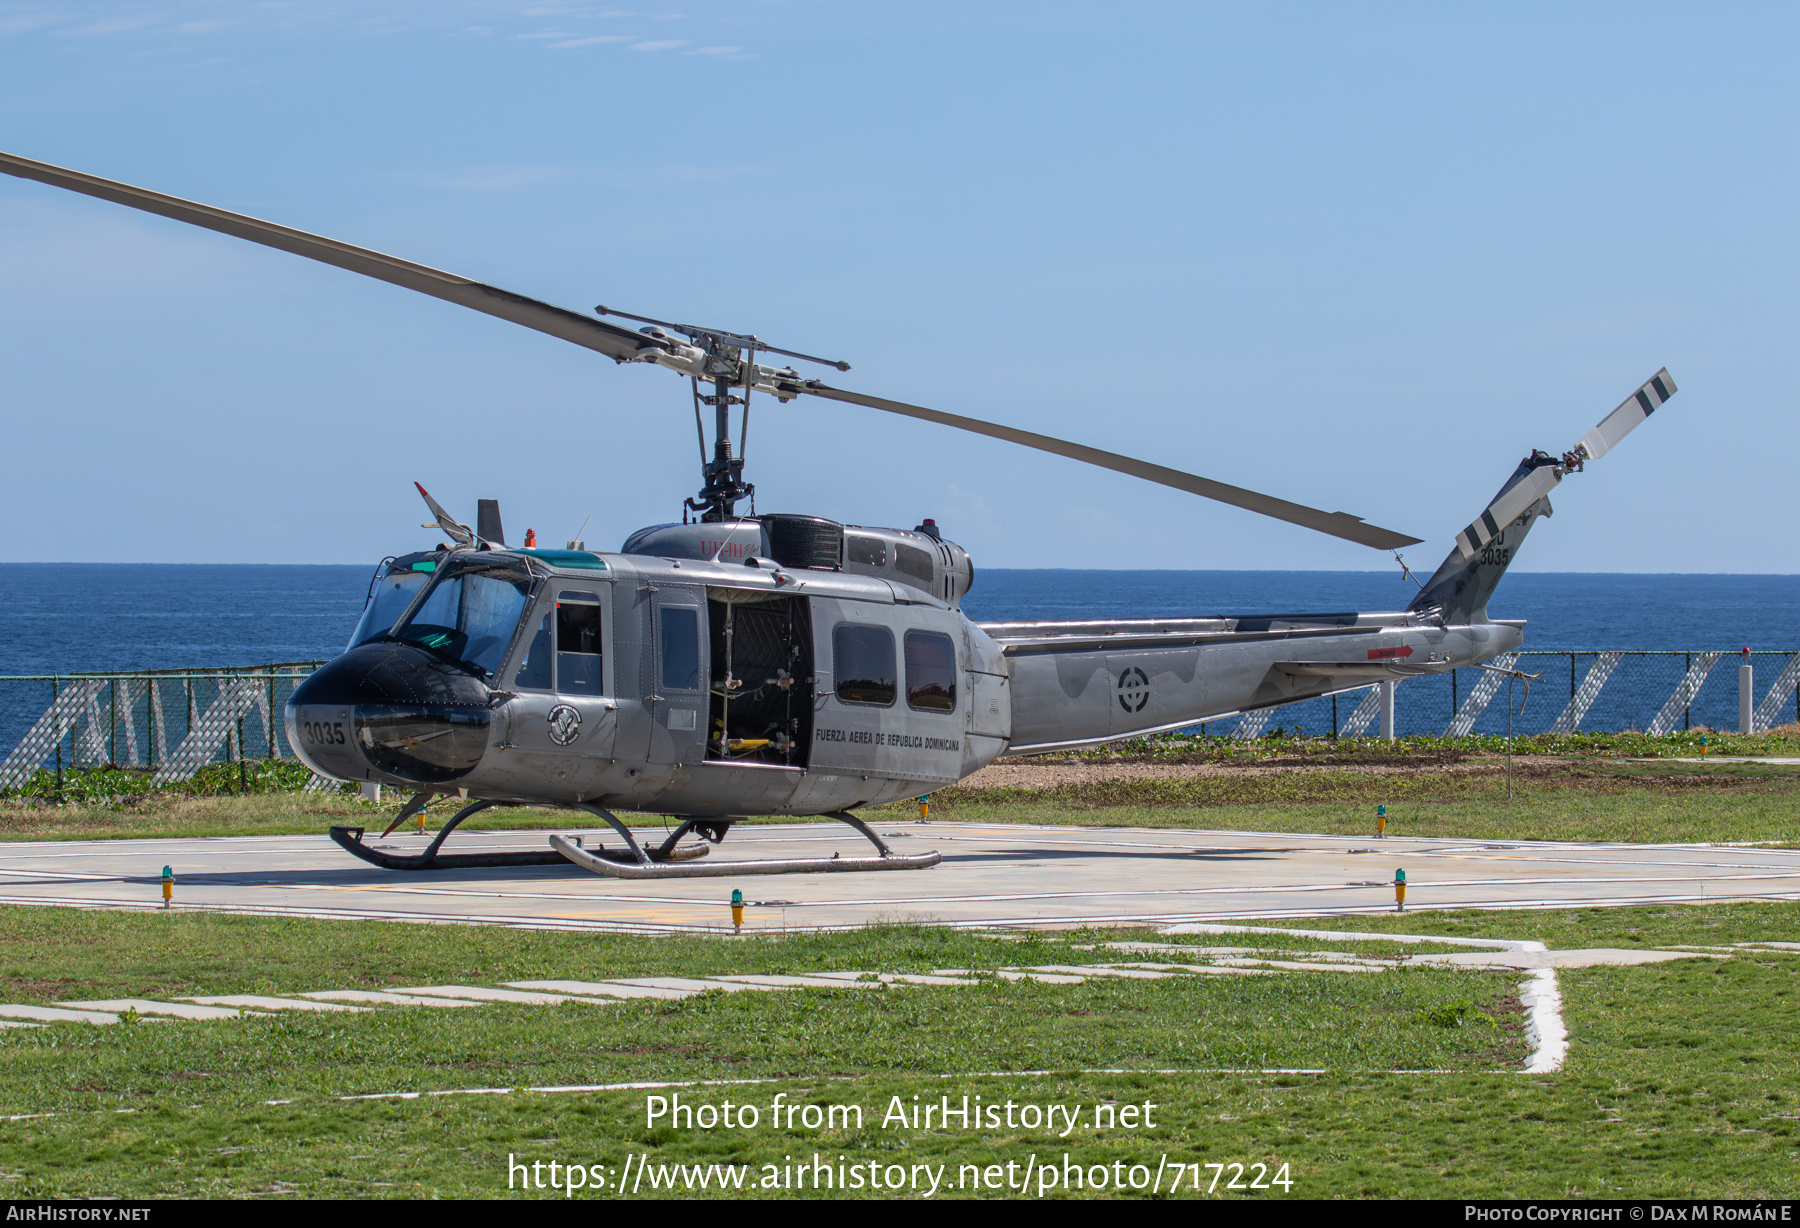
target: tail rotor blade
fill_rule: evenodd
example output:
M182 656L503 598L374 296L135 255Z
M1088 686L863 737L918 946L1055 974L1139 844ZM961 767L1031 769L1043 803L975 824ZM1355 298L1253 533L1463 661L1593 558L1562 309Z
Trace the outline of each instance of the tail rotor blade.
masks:
M1575 451L1587 460L1596 460L1608 452L1674 394L1678 390L1667 370L1663 368L1607 416L1576 445Z

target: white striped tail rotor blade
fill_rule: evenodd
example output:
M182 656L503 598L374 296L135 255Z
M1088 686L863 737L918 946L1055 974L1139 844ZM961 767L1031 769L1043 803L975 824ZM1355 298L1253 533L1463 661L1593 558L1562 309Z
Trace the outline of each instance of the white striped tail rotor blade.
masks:
M1596 460L1608 452L1674 394L1677 389L1665 367L1606 417L1578 443L1575 450L1589 460Z
M1497 537L1504 529L1559 483L1561 474L1555 465L1544 465L1533 470L1518 482L1507 489L1470 525L1458 536L1457 546L1460 557L1466 560Z

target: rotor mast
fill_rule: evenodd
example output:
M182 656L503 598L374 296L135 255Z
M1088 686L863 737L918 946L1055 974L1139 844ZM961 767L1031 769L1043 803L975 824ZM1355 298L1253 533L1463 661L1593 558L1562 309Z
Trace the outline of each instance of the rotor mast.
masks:
M687 510L700 512L702 522L719 522L735 518L735 503L754 496L754 486L743 482L744 446L742 442L734 456L730 437L730 410L733 405L742 405L744 422L742 438L746 441L750 382L746 374L754 369L754 343L749 348L749 362L745 361L743 348L729 343L735 339L704 333L694 339L705 349L704 369L711 378L712 395L702 395L698 376L692 380L698 421L702 404L714 409L714 437L711 459L706 459L702 434L702 487L697 496L684 501ZM735 386L745 389L742 398L732 393Z

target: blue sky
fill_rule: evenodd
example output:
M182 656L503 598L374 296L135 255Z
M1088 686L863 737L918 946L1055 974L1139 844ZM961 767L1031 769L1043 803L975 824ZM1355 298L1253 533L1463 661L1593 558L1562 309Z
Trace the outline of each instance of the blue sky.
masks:
M1800 13L1784 5L684 3L666 8L401 2L0 4L0 148L309 229L583 310L597 304L736 329L854 364L840 385L1064 436L1421 535L1407 561L1431 568L1529 447L1564 450L1651 373L1668 365L1682 392L1621 448L1561 488L1519 566L1554 571L1795 572L1796 81L1789 62ZM614 548L636 526L673 519L699 479L685 382L327 267L9 177L0 182L0 357L11 465L0 495L8 560L365 562L429 542L411 480L471 517L477 496L501 498L508 529ZM1386 555L1059 459L849 406L763 403L752 412L749 456L760 508L908 527L931 515L984 566L1383 569Z

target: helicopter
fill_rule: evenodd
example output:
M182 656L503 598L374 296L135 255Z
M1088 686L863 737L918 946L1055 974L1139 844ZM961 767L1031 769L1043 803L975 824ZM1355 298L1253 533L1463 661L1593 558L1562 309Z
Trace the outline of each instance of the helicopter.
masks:
M598 305L591 316L326 237L2 152L0 170L320 261L549 334L623 363L653 364L688 380L703 456L700 491L682 503L682 520L639 529L616 551L507 544L497 501L481 500L471 528L416 483L444 543L382 560L346 650L298 685L284 708L284 730L297 756L321 776L411 792L383 837L439 797L464 802L419 855L403 855L364 840L365 828L332 827L330 838L363 861L400 871L570 863L617 879L921 869L940 863L939 852L898 855L854 812L954 785L1003 756L1071 751L1416 676L1478 665L1523 644L1524 621L1489 618L1487 602L1560 481L1606 454L1677 391L1666 368L1658 371L1566 452L1525 456L1403 611L975 623L960 607L975 578L972 558L929 518L910 530L852 525L802 513L755 513L742 444L732 447L732 410L746 426L752 397L815 397L937 423L1123 473L1395 554L1422 539L1218 481L1034 432L834 387L793 365L848 371L850 364L772 345L747 332L679 324ZM826 816L848 824L874 845L874 856L725 862L706 857L737 821L754 816ZM578 809L607 823L621 848L554 833L548 849L457 854L440 851L460 823L491 806ZM642 843L620 813L652 813L680 820L660 844Z

